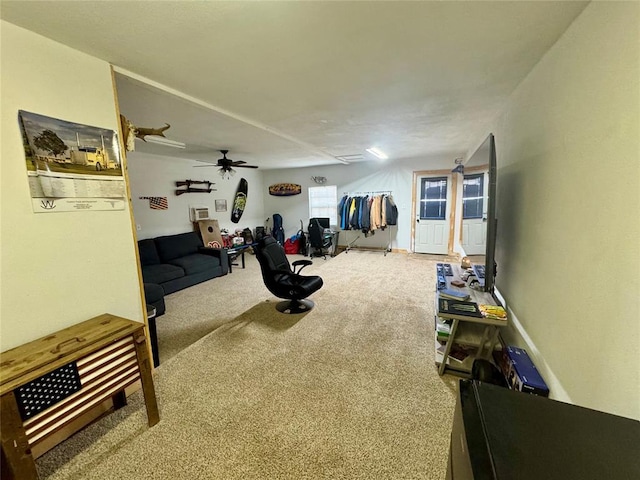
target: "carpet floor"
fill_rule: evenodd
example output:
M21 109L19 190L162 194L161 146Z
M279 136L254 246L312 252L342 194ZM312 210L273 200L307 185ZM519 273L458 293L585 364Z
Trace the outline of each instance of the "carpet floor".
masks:
M317 259L303 273L321 275L325 286L312 296L316 308L304 314L285 315L274 310L276 299L264 287L255 257L246 255L247 269L234 268L234 273L167 296L167 314L158 319L161 363L154 376L161 421L149 429L141 392L130 395L128 405L83 430L36 460L41 479L443 479L445 475L457 378L438 375L434 363L433 332L435 260L428 256L351 250L328 260Z

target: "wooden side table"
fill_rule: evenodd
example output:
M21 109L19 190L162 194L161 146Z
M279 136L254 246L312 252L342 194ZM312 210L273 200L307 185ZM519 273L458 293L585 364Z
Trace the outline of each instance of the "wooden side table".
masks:
M124 389L138 380L142 383L149 427L158 423L159 417L144 329L144 324L108 314L104 314L8 351L1 353L0 375L2 478L26 480L38 479L32 449L61 430L102 402L111 398L117 407L125 402ZM59 377L68 377L77 382L72 386L66 385L53 392L50 385ZM46 407L38 402L47 402Z

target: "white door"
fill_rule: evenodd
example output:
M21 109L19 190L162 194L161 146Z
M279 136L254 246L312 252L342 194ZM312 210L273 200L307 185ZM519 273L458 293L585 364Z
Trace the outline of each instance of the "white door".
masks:
M448 254L450 227L450 176L430 177L420 175L417 179L416 192L416 210L414 246L416 253Z
M462 247L467 255L484 255L486 250L487 218L487 210L488 176L487 172L464 175L462 197L463 201L462 214Z

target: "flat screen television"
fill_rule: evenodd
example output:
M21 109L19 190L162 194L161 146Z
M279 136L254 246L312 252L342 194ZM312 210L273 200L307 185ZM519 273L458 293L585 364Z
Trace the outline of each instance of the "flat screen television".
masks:
M483 195L483 200L486 204L486 208L482 208L482 221L486 222L485 245L485 255L471 256L476 277L485 292L493 293L497 271L497 266L495 260L495 252L497 229L496 202L497 172L495 138L491 132L483 142L464 165L464 172L484 171L488 177L486 183L486 195Z

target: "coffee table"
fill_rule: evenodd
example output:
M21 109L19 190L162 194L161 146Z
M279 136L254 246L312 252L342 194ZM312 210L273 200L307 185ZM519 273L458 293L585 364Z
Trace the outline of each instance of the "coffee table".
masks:
M229 273L232 273L232 267L240 265L237 263L233 263L239 256L241 259L241 266L244 270L245 266L245 253L248 249L253 247L257 243L248 244L240 245L226 249L228 257L229 265Z

